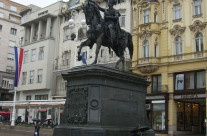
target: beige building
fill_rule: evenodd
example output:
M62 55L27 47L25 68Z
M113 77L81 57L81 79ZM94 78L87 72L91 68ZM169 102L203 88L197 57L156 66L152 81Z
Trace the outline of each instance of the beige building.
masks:
M20 27L21 20L20 11L27 6L25 6L9 0L0 0L0 52L1 50L0 57L0 101L4 101L13 100L13 93L12 93L14 85L14 75L15 67L14 46L20 47L19 41L20 43L20 36L19 36L22 29L24 29L21 25Z
M147 80L151 82L151 84L148 88L148 93L146 97L146 108L148 112L148 116L150 120L149 125L161 136L170 136L186 134L193 134L191 135L205 133L206 125L206 85L207 71L206 73L207 65L207 41L207 0L133 0L133 29L133 33L134 51L132 71L145 76Z

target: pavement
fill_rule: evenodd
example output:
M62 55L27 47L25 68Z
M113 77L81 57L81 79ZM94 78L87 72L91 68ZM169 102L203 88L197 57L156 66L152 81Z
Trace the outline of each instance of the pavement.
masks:
M18 126L12 127L8 125L0 125L0 136L33 136L34 134L34 128L32 127L26 127ZM48 129L40 128L40 135L43 136L52 136L53 134L53 129Z

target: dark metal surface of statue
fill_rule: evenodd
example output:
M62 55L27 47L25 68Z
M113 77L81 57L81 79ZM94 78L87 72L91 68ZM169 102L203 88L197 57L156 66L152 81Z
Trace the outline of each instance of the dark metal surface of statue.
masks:
M115 68L118 68L120 62L122 62L122 69L124 70L125 66L124 65L125 58L124 57L124 53L126 46L129 50L130 58L132 59L133 52L133 48L132 37L130 33L126 32L120 28L119 22L119 18L120 14L117 10L112 7L116 3L112 0L110 0L108 3L109 8L106 9L102 8L97 4L93 1L90 0L84 4L83 5L83 10L85 14L86 22L86 23L89 27L89 29L87 32L87 40L81 43L78 53L78 60L81 60L81 48L88 45L91 49L93 46L95 42L97 44L95 58L94 62L91 64L96 64L101 45L109 48L109 52L112 49L120 59L116 62L116 64ZM101 17L100 11L104 12L104 19L102 19L102 15Z

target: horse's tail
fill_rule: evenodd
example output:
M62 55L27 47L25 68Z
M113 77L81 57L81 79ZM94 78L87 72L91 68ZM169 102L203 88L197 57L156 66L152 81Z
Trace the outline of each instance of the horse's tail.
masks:
M130 57L132 60L133 52L133 46L132 37L130 33L128 33L128 42L127 46L129 51Z

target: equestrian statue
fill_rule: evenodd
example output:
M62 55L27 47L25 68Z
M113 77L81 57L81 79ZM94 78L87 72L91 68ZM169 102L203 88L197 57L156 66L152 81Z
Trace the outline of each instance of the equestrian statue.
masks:
M87 40L81 43L78 53L78 58L79 62L82 59L81 52L82 47L87 46L89 46L91 50L95 42L97 44L95 58L94 62L91 64L96 64L101 45L109 48L109 53L112 49L115 53L120 59L116 62L115 68L118 68L120 62L122 62L122 70L126 69L125 68L125 64L124 63L125 59L124 54L125 48L128 47L129 51L130 57L132 60L133 50L133 45L132 38L131 34L125 31L120 28L119 20L120 14L117 10L112 7L115 3L115 1L113 0L109 0L108 3L108 8L106 9L102 8L95 2L91 0L89 0L82 5L83 11L85 15L86 23L89 27L89 29L87 32ZM104 20L102 17L100 13L100 11L104 12Z

